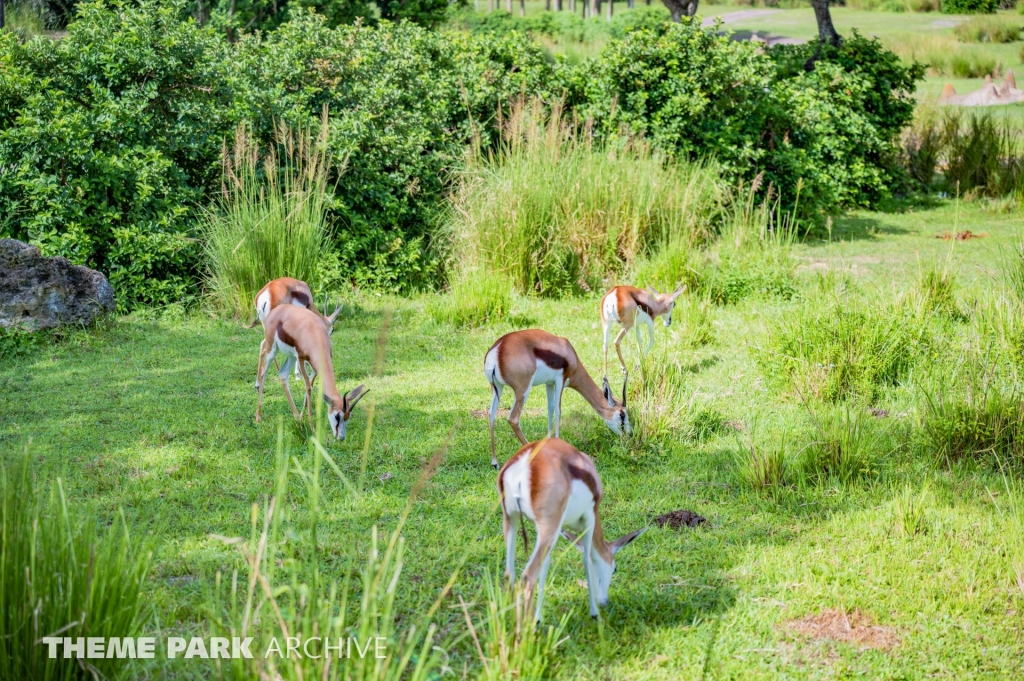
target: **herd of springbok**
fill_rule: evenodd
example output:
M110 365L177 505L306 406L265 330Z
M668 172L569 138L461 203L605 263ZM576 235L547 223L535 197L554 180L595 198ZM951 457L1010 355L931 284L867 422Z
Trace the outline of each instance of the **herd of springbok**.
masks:
M598 509L604 491L593 459L561 439L560 423L562 393L567 386L580 393L614 434L631 434L631 427L626 408L627 371L620 344L627 332L633 327L641 345L640 323L648 327L647 353L653 344L654 319L661 317L666 328L671 324L673 306L686 287L668 293L616 285L601 299L600 313L604 337L604 377L601 389L590 376L569 341L539 329L520 330L504 335L491 346L484 357L484 373L493 395L488 417L493 468L498 469L494 426L503 389L510 386L515 398L507 419L522 447L499 469L497 487L501 502L506 550L506 575L511 582L515 577L516 536L525 515L536 527L536 543L523 572L524 587L535 596L535 621L541 620L545 580L554 545L561 534L581 550L587 580L591 615L596 618L599 606L606 605L617 552L645 531L646 526L609 543L603 536ZM335 437L342 441L355 404L368 392L363 384L343 395L337 389L332 361L331 334L340 306L328 317L318 311L307 283L291 278L282 278L269 282L255 297L256 323L262 322L265 334L260 346L256 385L258 396L255 420L260 422L264 380L271 361L280 353L284 359L277 372L296 420L302 417L291 394L288 379L293 369L304 381L305 395L302 412L312 418L312 379L320 375L331 428ZM529 443L520 426L520 416L533 386L545 385L548 409L548 430L545 439ZM608 341L614 324L622 328L613 340L624 378L621 400L615 397L607 376Z

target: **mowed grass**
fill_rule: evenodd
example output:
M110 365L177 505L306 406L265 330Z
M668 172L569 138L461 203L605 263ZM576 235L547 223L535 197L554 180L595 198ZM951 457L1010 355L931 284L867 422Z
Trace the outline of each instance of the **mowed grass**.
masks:
M566 391L562 436L594 457L606 488L601 514L608 536L618 536L662 513L685 507L709 518L701 529L653 528L620 554L609 605L598 623L589 619L580 553L562 541L555 550L544 607L547 622L572 612L552 677L629 679L866 677L871 678L1010 678L1024 675L1024 591L1014 565L1024 565L1019 469L1003 477L991 461L944 470L906 446L879 452L879 470L844 484L823 479L758 493L743 485L736 471L736 452L783 429L796 433L790 448L804 445L812 422L799 396L767 386L753 358L769 320L807 303L803 294L790 301L751 299L713 310L713 341L696 349L682 342L683 328L656 326L655 356L676 364L686 400L730 423L639 444L612 436L577 394ZM264 424L253 423L257 331L203 316L148 312L124 318L0 367L0 453L12 463L28 445L39 474L62 477L70 503L108 523L121 507L134 532L149 535L159 545L147 597L153 635L203 635L205 606L217 570L242 569L238 553L208 535L248 536L251 508L272 492L278 416L294 438L287 404L276 378L268 378ZM396 299L350 295L332 338L338 386L346 390L364 381L371 390L350 423L348 441L330 444L329 453L361 491L355 495L325 468L320 545L326 575L337 580L364 563L372 525L391 531L426 460L444 448L443 464L417 501L406 527L405 565L398 595L399 629L430 607L463 555L467 562L446 605L485 600L485 571L500 575L505 555L484 417L490 394L480 370L485 351L511 324L466 331L437 323L426 310L430 298ZM925 267L951 262L962 307L1002 286L1000 265L1024 236L1019 213L987 212L982 204L946 204L897 214L861 213L836 221L831 240L814 238L794 247L801 292L816 290L825 275L885 298L914 287ZM600 379L601 345L596 296L559 301L515 300L517 324L537 326L570 338L591 373ZM897 641L887 649L803 636L786 623L828 610L863 614ZM479 663L465 629L461 609L440 608L438 645L449 646L449 666L472 679ZM884 388L873 406L889 410L879 424L899 442L915 421L911 385ZM157 658L136 669L138 677L207 678L212 672L205 661ZM542 437L546 423L543 390L533 391L522 423L529 438ZM500 459L519 448L506 423L498 422ZM935 234L968 229L988 236L960 243L935 239ZM293 494L285 506L291 518L303 517L305 498ZM361 474L364 440L371 408L373 422L364 478ZM380 334L386 308L392 311L387 335ZM382 339L386 344L380 369L374 367ZM906 498L921 499L913 514L906 509ZM636 356L631 336L626 360Z

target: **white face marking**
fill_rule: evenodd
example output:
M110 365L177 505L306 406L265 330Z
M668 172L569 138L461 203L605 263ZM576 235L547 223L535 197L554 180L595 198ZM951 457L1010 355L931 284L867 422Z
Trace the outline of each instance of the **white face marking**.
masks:
M332 432L339 441L343 441L346 437L347 423L342 412L331 409L328 414L328 420L331 426Z
M595 548L592 552L591 574L595 583L592 588L595 588L595 598L600 606L606 606L609 600L609 592L611 579L615 569L614 558L611 563L606 563Z
M270 311L270 294L269 290L265 290L257 296L256 303L256 310L258 318L262 322L265 320Z
M666 328L670 326L672 321L672 317L674 308L674 301L669 303L667 311L663 316L663 323Z

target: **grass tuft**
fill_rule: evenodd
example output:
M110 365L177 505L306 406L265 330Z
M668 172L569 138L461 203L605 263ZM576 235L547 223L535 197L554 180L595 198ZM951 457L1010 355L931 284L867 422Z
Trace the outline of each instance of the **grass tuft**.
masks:
M258 144L244 124L237 129L233 151L224 150L224 187L217 206L206 215L204 230L209 288L218 307L237 318L252 319L254 295L270 280L287 276L307 282L316 293L319 260L327 250L329 233L326 213L329 203L327 144L329 129L325 108L317 136L308 128L293 129L281 122L276 131L277 149L270 149L262 159Z
M845 483L873 471L873 462L879 457L879 450L884 444L883 436L863 409L846 404L811 414L815 435L813 439L803 450L800 460L801 475L808 480L822 480L835 479Z
M749 488L759 491L774 491L788 484L791 478L791 456L789 452L789 442L784 433L780 438L772 438L766 441L756 441L752 435L747 444L738 448L734 454L737 475L740 481Z
M926 517L929 495L929 487L927 482L918 493L909 486L905 486L900 493L895 496L893 509L894 515L894 525L903 537L910 538L919 535L925 534L927 530Z
M83 641L83 637L122 638L139 636L144 625L142 592L149 569L151 554L146 545L131 537L121 515L101 534L94 519L85 517L68 504L60 477L51 485L48 494L38 492L29 473L30 458L27 449L19 465L4 463L0 469L0 678L40 681L123 677L131 660L112 657L72 660L59 654L54 660L48 657L48 647L40 641L45 637L61 637Z
M634 263L666 243L696 244L709 239L720 204L717 172L712 167L696 163L672 162L655 153L641 140L624 140L622 144L595 146L583 127L565 118L557 105L549 113L540 101L516 102L502 125L502 136L497 153L487 157L478 152L453 195L449 238L456 258L469 265L507 274L519 293L553 296L600 290L606 278L620 276Z
M508 317L512 304L512 283L507 277L500 273L477 269L460 275L452 284L448 295L433 298L428 306L428 311L435 321L459 327L471 328L484 326L502 321Z
M485 571L484 576L487 592L484 616L474 625L468 605L460 598L460 603L483 670L476 678L486 681L538 681L549 678L557 649L564 641L562 637L569 620L569 614L563 615L558 624L539 627L535 625L528 595L519 582L510 588Z
M1009 43L1017 41L1020 36L1020 22L1012 18L1008 20L1002 16L986 15L978 15L970 18L956 25L954 33L959 41L963 42L986 43Z

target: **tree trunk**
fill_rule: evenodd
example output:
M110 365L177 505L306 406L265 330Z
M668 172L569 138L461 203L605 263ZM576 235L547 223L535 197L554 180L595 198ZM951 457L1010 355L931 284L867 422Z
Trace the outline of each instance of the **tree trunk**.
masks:
M4 28L5 24L4 4L3 0L0 0L0 29Z
M841 37L837 32L833 24L830 13L828 0L810 0L812 6L814 10L819 32L819 39L822 44L828 44L834 47L839 47L842 43Z
M672 21L678 23L683 16L691 17L694 16L698 8L698 0L663 0L664 5L670 10Z
M520 0L520 15L521 17L525 17L525 0Z
M607 20L611 21L613 17L613 10L614 0L607 0Z

